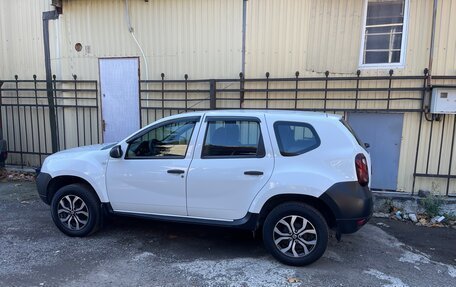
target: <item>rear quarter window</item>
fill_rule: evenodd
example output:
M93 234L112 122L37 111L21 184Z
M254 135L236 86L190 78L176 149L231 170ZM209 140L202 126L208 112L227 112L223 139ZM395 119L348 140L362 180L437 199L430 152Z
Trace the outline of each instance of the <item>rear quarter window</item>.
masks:
M321 142L319 137L316 131L311 125L306 123L298 122L279 121L279 122L274 123L274 129L276 138L279 148L280 152L282 156L296 156L310 151L317 148Z

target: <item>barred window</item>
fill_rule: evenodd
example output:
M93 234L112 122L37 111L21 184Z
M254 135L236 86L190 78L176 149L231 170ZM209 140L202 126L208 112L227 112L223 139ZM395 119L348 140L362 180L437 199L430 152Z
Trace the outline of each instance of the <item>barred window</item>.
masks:
M401 62L404 47L403 42L405 38L406 26L405 18L407 5L407 0L367 0L367 6L363 44L362 64L401 64Z

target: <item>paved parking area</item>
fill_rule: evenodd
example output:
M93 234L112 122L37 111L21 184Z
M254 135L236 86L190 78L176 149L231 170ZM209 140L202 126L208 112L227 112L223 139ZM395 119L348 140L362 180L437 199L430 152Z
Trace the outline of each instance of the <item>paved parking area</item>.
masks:
M448 249L455 248L456 229L437 230L408 226L408 236L416 236L433 232L444 233L443 236L429 234L434 240L422 242L416 239L408 240L403 236L395 236L402 228L388 222L378 225L378 220L373 221L355 234L344 236L340 244L332 237L324 257L311 266L299 268L289 267L276 262L265 250L259 240L254 240L249 232L171 223L156 222L125 218L113 218L99 233L87 238L69 238L58 231L50 218L49 207L38 200L33 183L0 183L0 286L168 286L456 286L456 260Z

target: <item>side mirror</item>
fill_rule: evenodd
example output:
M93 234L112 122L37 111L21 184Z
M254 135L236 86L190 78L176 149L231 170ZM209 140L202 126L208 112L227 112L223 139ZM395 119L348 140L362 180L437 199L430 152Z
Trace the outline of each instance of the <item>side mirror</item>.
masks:
M123 152L120 145L117 145L113 147L110 151L110 157L115 158L121 158L123 154Z
M368 143L364 143L365 148L369 148L370 146L370 144Z

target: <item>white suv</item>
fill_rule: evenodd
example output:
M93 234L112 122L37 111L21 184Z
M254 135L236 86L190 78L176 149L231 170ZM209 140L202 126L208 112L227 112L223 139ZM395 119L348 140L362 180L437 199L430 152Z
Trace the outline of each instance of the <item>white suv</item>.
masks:
M305 265L313 262L323 255L328 241L328 228L334 228L338 234L355 232L368 221L372 213L372 200L369 184L370 158L364 147L340 116L320 113L262 110L216 110L181 114L165 118L151 124L118 143L76 148L56 153L46 159L37 178L38 193L45 203L50 204L53 221L62 232L70 236L86 236L96 231L101 225L103 216L108 214L131 215L153 219L243 228L255 231L261 230L265 246L276 259L288 265Z

